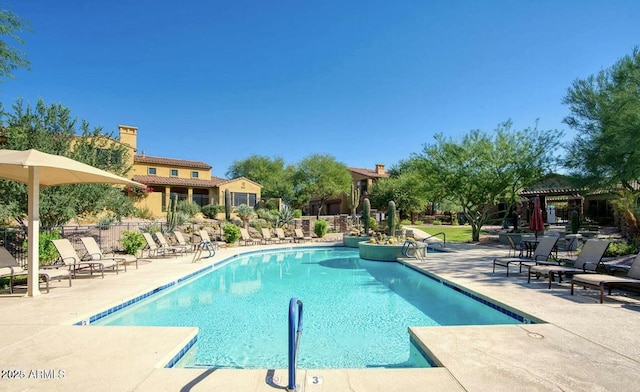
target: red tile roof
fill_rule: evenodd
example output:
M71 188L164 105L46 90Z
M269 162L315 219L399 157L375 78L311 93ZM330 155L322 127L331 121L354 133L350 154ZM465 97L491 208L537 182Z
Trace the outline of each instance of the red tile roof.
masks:
M135 175L132 180L152 186L157 185L179 186L207 188L217 187L231 182L240 181L246 181L254 184L262 188L262 185L244 177L240 177L233 179L225 179L213 176L212 176L210 180L198 179L190 179L175 177L166 177L150 175Z
M231 180L224 179L217 177L213 177L209 180L197 179L190 179L174 177L165 177L149 175L137 175L133 177L134 181L140 182L151 186L156 185L182 186L206 188L214 188Z
M174 166L195 168L202 169L210 170L212 167L205 162L176 159L170 158L158 157L143 155L134 155L134 163L142 163L155 164L170 165Z
M386 172L382 174L377 173L375 170L364 168L360 168L348 167L348 171L349 170L355 173L369 177L376 178L384 178L389 177L389 174Z

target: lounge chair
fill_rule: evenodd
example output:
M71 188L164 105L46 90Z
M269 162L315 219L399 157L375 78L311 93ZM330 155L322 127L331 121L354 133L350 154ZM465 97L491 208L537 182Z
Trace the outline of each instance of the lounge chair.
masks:
M195 251L198 245L199 244L192 243L188 243L185 239L183 233L180 231L174 230L173 233L175 238L178 243L178 245L186 247L191 253L191 251Z
M312 237L306 236L305 237L301 229L295 229L294 232L295 235L294 240L296 242L300 242L305 241L303 242L311 241L312 239Z
M150 233L142 233L145 240L147 244L143 249L143 253L146 250L149 258L163 256L165 256L167 250L158 246L158 245Z
M202 241L205 242L212 244L216 250L222 247L226 247L226 242L222 241L213 241L211 240L207 231L203 229L199 231L199 234Z
M166 252L182 253L186 253L188 248L188 245L173 245L168 242L162 233L158 231L159 232L155 232L155 235L160 245L160 249L162 249Z
M244 241L244 245L248 245L250 243L252 244L257 241L249 235L248 230L244 228L240 228L241 234L241 240Z
M574 274L571 281L571 295L574 295L574 285L577 285L590 288L599 289L600 293L600 303L603 303L604 289L608 288L608 294L611 295L611 291L613 287L635 287L640 288L640 252L633 262L625 278L606 274Z
M293 237L289 237L285 235L283 228L276 228L275 230L277 238L282 242L289 242L289 243L294 241L294 239Z
M127 263L136 263L136 269L138 269L138 262L136 257L132 255L105 256L97 243L93 237L82 237L80 239L87 253L87 257L89 257L91 261L110 260L114 260L124 266L125 272L127 271Z
M13 286L14 278L18 276L24 276L28 274L28 271L22 268L22 267L9 252L6 248L0 246L0 278L9 278L9 292L13 294ZM70 271L67 269L49 269L40 265L39 270L39 276L43 278L46 285L46 292L49 293L49 283L51 279L58 279L60 282L62 278L68 278L70 288L72 284Z
M118 275L118 263L114 260L89 260L83 261L78 255L74 247L68 239L58 239L54 240L51 240L60 256L60 261L69 268L73 277L75 277L78 271L89 268L91 276L95 270L99 271L104 279L104 270L107 268L115 271Z
M546 263L549 259L554 248L558 240L558 237L548 236L544 236L540 241L531 258L509 257L498 257L493 260L493 272L495 273L496 264L497 265L506 267L507 271L506 276L509 276L509 266L512 264L519 264L519 272L522 272L522 266L525 265L532 266L538 263ZM513 242L513 241L510 237L506 237ZM553 264L559 265L559 263L555 263Z
M262 237L262 242L265 244L277 243L278 239L277 237L275 238L271 236L271 233L269 229L267 228L263 228L261 229Z
M605 268L601 260L610 243L608 240L588 239L583 246L578 256L574 262L573 266L561 266L537 265L529 267L528 282L529 284L532 275L548 277L549 281L548 286L550 290L554 276L558 276L560 283L563 275L572 275L578 273L595 273L599 267Z

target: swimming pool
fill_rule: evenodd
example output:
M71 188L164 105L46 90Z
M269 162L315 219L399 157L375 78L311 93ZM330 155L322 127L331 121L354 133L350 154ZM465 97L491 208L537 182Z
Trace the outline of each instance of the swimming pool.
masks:
M306 368L424 367L429 365L409 342L408 326L511 324L523 322L399 263L367 261L359 258L357 249L338 247L270 252L241 256L217 269L160 292L97 321L93 325L197 326L199 330L196 346L177 365L182 367L287 368L287 314L289 299L294 296L304 301L304 329L299 350L298 367Z

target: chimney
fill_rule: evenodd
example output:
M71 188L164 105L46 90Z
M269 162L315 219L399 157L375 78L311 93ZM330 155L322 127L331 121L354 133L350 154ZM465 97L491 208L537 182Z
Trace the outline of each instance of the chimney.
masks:
M375 167L375 172L380 175L385 174L385 165L383 164L376 164Z
M137 149L137 127L122 125L118 125L119 131L120 142L131 147L135 152Z

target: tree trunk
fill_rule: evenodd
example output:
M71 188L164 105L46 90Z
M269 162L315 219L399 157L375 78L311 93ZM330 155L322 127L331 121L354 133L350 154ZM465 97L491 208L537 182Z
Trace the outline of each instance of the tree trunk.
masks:
M321 200L320 203L320 205L317 212L316 219L319 219L321 212L324 206L324 200Z
M480 227L473 223L471 224L472 230L472 242L479 242L480 232Z

